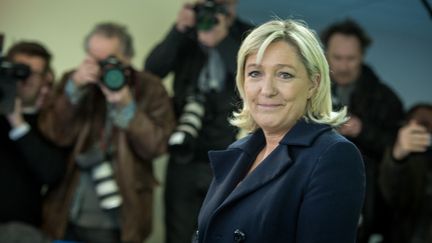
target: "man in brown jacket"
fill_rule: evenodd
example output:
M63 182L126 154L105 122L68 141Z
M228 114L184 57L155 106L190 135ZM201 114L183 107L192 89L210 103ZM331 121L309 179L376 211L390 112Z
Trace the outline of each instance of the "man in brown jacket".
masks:
M142 243L151 231L153 191L156 182L153 175L152 160L165 152L168 138L174 127L174 118L169 98L159 79L147 73L135 71L129 64L133 55L132 38L123 26L112 23L104 23L96 26L85 39L86 57L77 69L65 75L62 80L48 110L42 116L42 128L48 137L60 145L70 147L72 151L66 174L62 182L48 194L44 210L44 230L56 239L72 240L86 242L131 242Z

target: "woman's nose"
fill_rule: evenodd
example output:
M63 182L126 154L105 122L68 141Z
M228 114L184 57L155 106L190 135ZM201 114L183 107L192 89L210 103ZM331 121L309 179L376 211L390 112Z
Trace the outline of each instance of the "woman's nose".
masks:
M274 78L272 76L268 76L264 78L263 82L263 86L261 92L263 95L268 96L273 96L277 94L277 87L276 87Z

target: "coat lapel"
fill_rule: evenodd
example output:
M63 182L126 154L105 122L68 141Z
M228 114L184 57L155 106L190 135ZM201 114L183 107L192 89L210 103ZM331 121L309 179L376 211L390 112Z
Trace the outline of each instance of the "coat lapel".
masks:
M318 135L332 128L327 125L309 123L302 119L291 129L281 141L277 148L249 175L245 176L259 151L263 148L265 141L262 131L258 131L241 141L236 143L227 150L221 151L214 151L209 153L210 159L215 175L215 188L219 189L213 192L211 206L219 211L227 205L259 189L286 172L294 162L289 153L288 146L309 146Z
M264 186L284 173L290 167L293 162L289 155L288 150L286 145L279 145L259 166L246 177L244 179L232 192L221 205L219 208L222 208L227 205L241 198L246 196ZM246 167L245 173L248 171L249 167ZM253 158L249 160L253 163Z

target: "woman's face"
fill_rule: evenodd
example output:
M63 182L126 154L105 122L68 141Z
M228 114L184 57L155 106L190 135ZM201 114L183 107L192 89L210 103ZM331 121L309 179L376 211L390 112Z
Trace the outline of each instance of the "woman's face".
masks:
M284 41L278 41L269 45L264 54L261 63L257 63L256 58L256 53L248 56L246 60L244 72L245 80L244 86L245 94L245 101L250 108L250 112L254 120L266 133L285 134L305 112L306 105L308 98L312 95L315 85L309 78L305 67L301 61L295 48Z

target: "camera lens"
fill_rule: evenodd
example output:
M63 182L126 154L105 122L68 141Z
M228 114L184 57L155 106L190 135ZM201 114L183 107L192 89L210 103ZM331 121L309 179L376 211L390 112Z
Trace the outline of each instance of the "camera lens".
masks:
M125 77L122 71L123 70L118 69L114 68L116 69L110 69L105 72L103 79L104 85L111 90L115 91L118 90L119 90L124 86L125 82Z
M101 80L103 85L104 85L109 89L113 91L117 91L124 87L126 85L127 81L126 73L128 69L122 64L120 60L119 60L114 56L110 56L107 58L99 62L102 71L102 75Z
M92 177L95 183L95 189L97 194L99 198L99 203L101 208L107 210L117 208L122 205L122 198L119 192L119 189L113 174L113 170L112 166L109 161L105 161L93 167L92 173Z
M188 155L194 146L202 126L202 121L205 114L204 97L197 95L192 95L186 99L187 101L183 109L183 112L179 119L178 125L169 140L169 148L171 153L176 153L178 154L178 163L188 163L190 160L190 156ZM181 157L183 159L179 159Z

